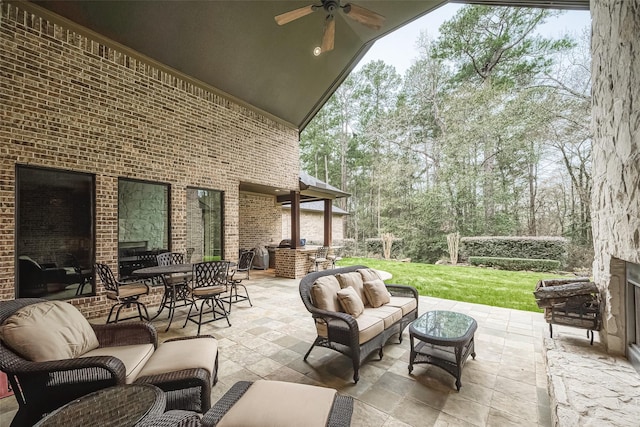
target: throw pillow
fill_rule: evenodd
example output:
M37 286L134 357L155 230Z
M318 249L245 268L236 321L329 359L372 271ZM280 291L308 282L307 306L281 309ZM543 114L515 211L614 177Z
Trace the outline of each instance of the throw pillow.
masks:
M356 270L361 274L363 282L366 282L375 280L380 279L379 275L378 274L375 270L370 268L365 268L367 269L360 269Z
M342 311L338 300L337 293L340 289L340 285L337 279L332 275L328 275L326 276L322 276L317 279L312 286L311 291L312 302L317 308L328 311Z
M358 295L355 289L351 287L347 287L337 292L337 295L341 305L345 312L357 318L359 316L364 312L364 305L362 301Z
M343 273L336 275L342 289L349 287L353 287L364 304L367 304L367 297L364 291L362 275L356 271L355 272Z
M383 281L379 279L375 280L364 282L364 288L368 299L372 307L376 308L390 302L390 294L387 289Z
M29 305L18 310L6 319L0 327L0 338L5 342L7 346L27 360L38 362L75 358L100 346L93 328L76 307L68 303L60 301L47 301Z

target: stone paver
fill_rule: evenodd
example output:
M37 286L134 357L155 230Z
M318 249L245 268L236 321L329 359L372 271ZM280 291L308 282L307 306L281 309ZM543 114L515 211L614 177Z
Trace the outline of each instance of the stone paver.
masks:
M473 317L479 322L475 341L477 358L467 362L463 371L461 392L456 392L455 379L439 368L429 365L416 365L412 374L408 374L409 338L406 329L402 345L393 338L385 348L382 361L374 357L362 366L358 384L353 383L350 359L334 351L315 347L306 363L302 358L315 337L315 328L311 317L302 304L298 291L298 280L275 278L272 271L253 271L247 284L254 307L245 302L234 304L230 318L232 326L217 322L203 326L202 333L214 335L219 341L219 381L212 391L212 401L216 401L237 381L263 378L332 387L355 398L352 426L552 426L555 419L560 426L605 425L638 425L638 375L624 363L595 352L599 347L589 347L584 331L553 327L555 340L548 340L548 326L540 314L427 297L420 298L420 313L435 309L460 311ZM163 316L156 322L160 342L168 338L195 334L197 326L191 323L182 329L186 309L179 309L170 330L165 334L166 320ZM14 398L0 399L0 425L8 425L17 407ZM550 400L546 362L550 363L551 385L559 389ZM591 391L583 392L582 380L591 387ZM595 376L596 371L609 373L607 377ZM576 348L565 345L565 341L576 344ZM568 370L556 369L564 366L576 367ZM605 368L596 363L602 358ZM105 319L93 319L96 324Z

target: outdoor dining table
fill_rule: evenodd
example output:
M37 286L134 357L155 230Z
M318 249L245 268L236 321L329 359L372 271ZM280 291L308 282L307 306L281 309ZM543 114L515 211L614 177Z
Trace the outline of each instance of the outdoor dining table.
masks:
M188 297L187 278L192 272L193 268L193 264L173 264L169 265L146 267L132 271L132 275L143 278L153 278L160 277L164 286L164 294L158 311L150 320L156 319L162 312L166 305L169 311L169 323L165 331L168 331L173 319L175 308L188 305L189 304ZM168 281L169 276L177 274L182 274L186 277L184 281ZM178 301L182 301L181 305L176 305Z
M191 302L188 298L188 287L187 283L193 270L193 264L169 264L171 265L155 266L142 268L133 271L132 275L143 278L151 278L160 277L164 286L164 294L158 311L150 320L156 319L162 312L166 305L169 311L169 322L165 331L168 331L173 319L175 308L189 305ZM177 275L182 273L185 277L185 281L171 281L167 279L172 275ZM229 262L229 269L238 265L234 262ZM176 305L179 301L183 301L181 305Z

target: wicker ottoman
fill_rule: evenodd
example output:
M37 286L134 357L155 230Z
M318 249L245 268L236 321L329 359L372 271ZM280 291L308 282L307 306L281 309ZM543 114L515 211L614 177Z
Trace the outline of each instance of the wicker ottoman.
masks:
M350 426L353 409L353 398L348 396L341 396L333 389L302 384L276 381L259 380L254 383L243 381L234 384L224 396L205 414L202 420L202 426L230 427L234 426L251 427L260 427L268 425L282 427L300 427Z
M168 340L160 344L143 368L135 382L137 384L153 384L165 392L167 399L166 410L183 410L204 413L211 407L211 388L217 381L218 358L217 341L214 337L203 335L196 337L187 337Z

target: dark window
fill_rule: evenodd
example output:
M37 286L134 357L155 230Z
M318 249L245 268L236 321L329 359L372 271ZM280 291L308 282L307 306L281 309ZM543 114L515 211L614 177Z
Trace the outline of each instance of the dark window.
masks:
M170 209L169 202L170 198L169 185L160 183L146 182L127 179L119 179L118 200L118 226L119 272L120 278L128 278L135 269L156 265L156 255L169 250L170 246L170 226L169 215Z
M187 188L187 251L192 250L193 254L191 258L191 262L197 262L222 259L224 253L223 202L223 193L220 191L197 188Z
M16 216L17 290L18 297L42 297L50 299L67 299L82 295L94 294L92 275L92 269L94 258L95 179L93 175L66 171L20 166L16 167L17 184L16 194L17 202Z

